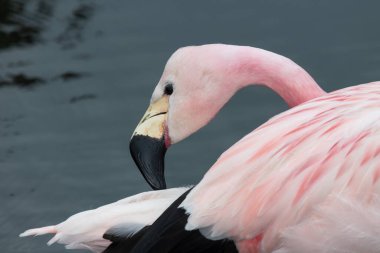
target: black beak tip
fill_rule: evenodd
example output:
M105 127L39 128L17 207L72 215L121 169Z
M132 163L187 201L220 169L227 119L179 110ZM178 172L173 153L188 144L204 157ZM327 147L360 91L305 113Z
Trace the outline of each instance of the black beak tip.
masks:
M130 151L133 159L143 176L152 189L157 190L166 189L166 184L164 174L164 159L166 151L165 143L163 138L159 139L153 138L149 136L140 135L136 135L131 138L130 144Z

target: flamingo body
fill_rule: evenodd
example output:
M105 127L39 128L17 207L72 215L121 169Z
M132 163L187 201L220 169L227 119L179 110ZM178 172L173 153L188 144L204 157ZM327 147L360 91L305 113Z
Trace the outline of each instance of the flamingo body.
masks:
M303 224L315 224L314 219L319 219L318 209L322 207L321 216L325 219L320 226L326 238L335 230L327 230L323 224L328 224L329 206L339 206L339 199L343 199L347 206L359 205L359 209L366 210L367 205L375 214L371 217L378 217L369 225L373 232L380 227L378 203L380 192L380 82L373 83L346 88L312 100L278 115L245 137L225 152L205 175L201 181L190 193L181 205L190 215L186 226L188 230L199 229L206 237L214 239L231 238L237 243L240 252L271 252L281 248L285 239L301 230ZM351 222L360 228L360 219ZM349 215L351 210L347 210L341 215ZM325 252L333 252L324 247ZM380 243L378 236L375 243ZM342 217L343 221L349 218ZM337 212L332 211L336 217Z

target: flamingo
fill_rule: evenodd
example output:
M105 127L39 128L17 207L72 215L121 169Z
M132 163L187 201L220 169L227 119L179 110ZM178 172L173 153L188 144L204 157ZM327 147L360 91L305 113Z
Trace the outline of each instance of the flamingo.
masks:
M152 224L174 200L178 199L186 188L179 188L153 192L143 193L96 209L83 212L72 216L60 224L41 228L27 230L19 236L40 235L50 233L56 235L49 241L49 245L55 242L65 244L67 248L85 248L97 252L103 251L111 242L110 238L116 236L120 237L131 238L130 235L138 234L143 228ZM206 58L218 56L214 61L210 58L197 68L198 73L206 74L212 70L215 74L218 70L220 74L224 74L224 68L237 68L232 71L242 82L260 72L263 83L268 79L273 80L271 88L278 92L287 102L291 106L301 103L324 93L310 76L300 67L285 57L259 49L221 45L203 46L201 52ZM160 110L152 107L142 121L142 125L146 124L147 118L155 114L159 118L165 116ZM283 85L293 90L298 96L290 96L277 86ZM172 142L166 135L164 148L157 154L162 154ZM165 90L167 96L172 94L174 88L169 82ZM253 68L249 66L251 58L256 61L251 63L257 65ZM224 61L225 67L220 61L222 56L230 61ZM286 72L293 74L291 79L287 79ZM210 47L219 51L210 54ZM224 244L225 248L234 251L229 245ZM233 94L224 94L223 96L227 99ZM236 92L237 88L228 87L232 91ZM164 105L162 101L155 104L160 106ZM196 83L201 80L194 79L192 82ZM105 232L107 240L102 237ZM137 215L140 211L145 215ZM231 84L227 79L225 84ZM220 89L219 93L226 93ZM156 186L160 188L160 181ZM126 252L131 248L124 248ZM140 137L135 136L134 141ZM147 176L153 180L155 177ZM192 63L197 63L195 58ZM201 245L205 247L205 242ZM127 247L130 247L129 241Z
M326 94L302 68L284 57L256 48L225 45L206 45L183 48L175 52L168 61L162 76L153 93L150 106L134 132L130 144L131 154L144 177L153 189L166 188L163 159L167 148L189 136L209 122L236 91L249 84L262 84L274 90L293 108L276 116L243 138L222 154L201 180L188 194L184 200L158 219L162 229L152 224L161 239L165 234L165 230L176 222L170 220L170 213L185 213L178 221L184 223L184 231L199 231L210 240L232 239L240 253L335 252L380 252L380 81L354 86ZM155 252L155 243L144 246L153 234L148 232L137 244L132 252ZM176 245L182 242L172 241Z

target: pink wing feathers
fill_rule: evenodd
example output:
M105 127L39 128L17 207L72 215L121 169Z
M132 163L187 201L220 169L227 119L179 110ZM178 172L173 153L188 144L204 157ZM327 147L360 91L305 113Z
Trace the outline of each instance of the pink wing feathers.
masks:
M380 196L380 82L376 82L344 89L310 101L276 116L235 144L223 154L195 188L190 193L182 205L190 215L187 226L187 230L198 229L209 238L231 238L237 241L249 240L251 244L265 252L279 248L283 232L290 227L314 218L315 208L322 205L329 205L328 200L332 194L367 205Z

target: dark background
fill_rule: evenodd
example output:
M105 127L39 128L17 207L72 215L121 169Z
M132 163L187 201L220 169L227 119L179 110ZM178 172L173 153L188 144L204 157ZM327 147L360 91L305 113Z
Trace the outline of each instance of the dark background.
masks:
M380 80L380 1L319 0L315 1L296 0L228 1L141 1L111 0L104 1L68 0L63 1L53 0L0 0L0 251L5 253L32 252L64 252L62 245L46 246L48 237L19 239L17 235L28 228L56 224L74 213L99 206L149 189L135 167L129 154L128 143L131 134L147 107L152 92L171 53L180 46L218 42L259 47L285 55L304 67L325 90L329 91L356 84ZM208 126L168 151L166 162L167 181L170 187L196 183L222 152L239 139L272 116L286 109L285 104L272 92L262 87L249 87L239 92Z

